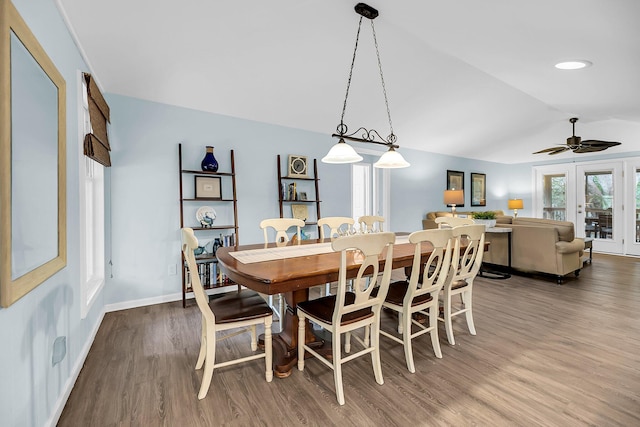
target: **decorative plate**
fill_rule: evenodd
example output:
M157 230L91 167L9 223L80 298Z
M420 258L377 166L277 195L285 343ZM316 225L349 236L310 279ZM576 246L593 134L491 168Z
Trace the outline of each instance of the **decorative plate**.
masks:
M198 209L196 213L196 218L203 227L211 227L213 224L213 222L216 218L216 211L211 207L207 206L203 206Z

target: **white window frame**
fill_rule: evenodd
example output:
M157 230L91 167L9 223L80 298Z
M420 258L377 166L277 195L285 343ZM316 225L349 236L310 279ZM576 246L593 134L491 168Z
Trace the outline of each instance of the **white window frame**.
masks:
M78 157L79 165L79 220L80 260L81 318L85 318L105 284L105 208L104 197L105 191L104 166L84 155L84 136L91 131L88 104L88 93L85 79L82 71L78 71L78 125L79 153Z

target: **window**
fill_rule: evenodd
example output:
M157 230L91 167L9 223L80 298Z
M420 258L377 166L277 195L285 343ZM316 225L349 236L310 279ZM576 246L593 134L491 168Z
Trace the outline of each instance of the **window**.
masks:
M566 221L566 194L567 180L566 175L563 174L559 175L543 175L543 218L548 219Z
M85 318L105 282L104 245L105 241L104 212L104 166L84 155L84 136L92 131L89 113L87 85L82 72L78 73L80 99L79 100L79 173L80 231L81 317Z

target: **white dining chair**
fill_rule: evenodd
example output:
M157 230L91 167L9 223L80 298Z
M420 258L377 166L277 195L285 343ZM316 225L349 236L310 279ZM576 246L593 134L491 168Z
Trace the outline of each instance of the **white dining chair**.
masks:
M320 240L324 240L326 237L325 230L325 226L329 228L330 230L328 235L331 240L341 236L340 228L347 224L348 229L345 232L349 232L355 221L352 217L324 217L318 220L318 226L320 229ZM331 292L331 283L326 283L324 289L323 296L329 295Z
M380 361L379 335L381 307L388 290L392 269L394 233L376 233L350 236L337 239L332 242L333 251L340 251L340 264L337 294L299 303L297 307L298 319L298 369L303 372L305 365L305 352L311 353L325 365L333 369L336 395L339 405L345 404L342 376L342 364L366 354L371 354L372 363L376 381L379 385L384 383ZM328 358L305 343L307 319L313 322L332 334L332 355ZM364 348L343 358L341 343L342 335L364 327L370 333L364 341L354 334L353 336ZM352 293L347 291L347 268L355 263L359 264L357 275L354 280ZM382 276L379 276L380 266L380 256L387 247ZM379 290L372 296L373 289L379 285Z
M445 228L453 228L459 226L467 225L471 225L475 224L474 220L470 218L451 217L447 216L448 217L438 217L434 220L440 229Z
M452 262L453 247L452 229L433 229L414 232L409 235L409 242L414 245L414 258L409 281L401 281L392 283L389 287L383 306L398 313L398 333L401 337L381 329L381 334L403 345L407 367L411 373L415 373L415 367L412 346L412 340L429 332L434 353L437 358L443 358L438 337L439 292L453 280L455 268ZM433 246L432 252L426 262L422 259L422 249L424 244ZM413 318L415 313L420 313L428 318L428 324L422 324ZM413 332L415 326L416 332Z
M350 230L351 227L355 222L353 218L349 217L324 217L318 220L318 226L320 229L320 239L323 240L326 238L325 229L325 225L330 229L328 237L332 239L340 236L340 228L346 224Z
M295 236L297 242L301 242L301 230L305 225L303 220L295 218L272 218L268 219L265 219L260 222L260 227L263 231L265 245L270 242L269 235L269 230L275 230L275 239L273 240L277 246L284 246L288 244L291 239L288 234L289 229L294 228L295 232L294 236ZM284 316L285 304L285 300L282 294L277 294L275 297L278 301L278 307L274 306L274 295L268 295L267 298L268 304L273 308L276 315L281 323ZM282 323L281 328L283 327Z
M214 369L262 358L265 358L265 377L267 382L271 382L273 377L272 360L272 334L271 330L273 311L258 293L247 289L236 291L232 291L210 301L202 285L198 272L194 251L199 245L192 228L182 228L182 251L190 276L191 286L199 309L201 313L201 344L198 358L196 364L196 371L204 367L204 371L197 399L203 399L207 395L211 382ZM256 325L264 325L264 352L217 363L215 362L217 342L236 335L243 331L230 333L226 336L218 337L216 332L240 328L248 328L251 333L251 348L254 352L258 349Z
M374 231L383 232L383 223L385 222L385 218L381 216L371 215L367 215L363 216L360 216L357 221L360 226L360 231L364 233L369 232L376 232Z
M438 318L444 322L448 340L451 345L455 345L452 321L453 317L461 314L465 314L467 325L471 335L476 335L472 309L472 293L474 280L480 269L484 253L485 231L485 226L481 224L454 227L451 231L454 239L453 258L455 262L456 270L452 281L442 288L443 315ZM460 295L460 304L454 308L452 298L456 295ZM461 238L466 241L466 249L461 254Z

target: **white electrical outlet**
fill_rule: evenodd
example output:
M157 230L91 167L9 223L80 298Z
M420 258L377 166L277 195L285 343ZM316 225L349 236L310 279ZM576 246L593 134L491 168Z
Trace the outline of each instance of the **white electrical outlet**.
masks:
M168 267L168 275L172 276L177 274L177 265L175 264L169 264Z

